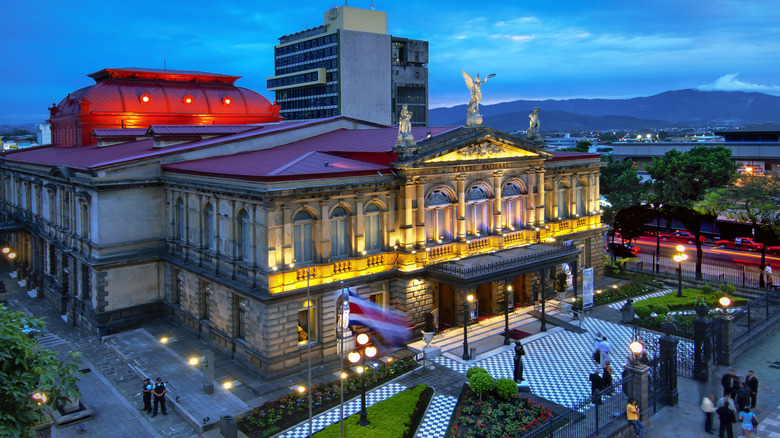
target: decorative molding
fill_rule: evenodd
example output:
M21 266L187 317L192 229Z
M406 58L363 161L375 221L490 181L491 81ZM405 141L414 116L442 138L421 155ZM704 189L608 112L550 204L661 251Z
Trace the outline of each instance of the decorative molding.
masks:
M472 145L458 151L459 155L469 158L495 158L504 151L504 148L498 145L486 143L476 145Z

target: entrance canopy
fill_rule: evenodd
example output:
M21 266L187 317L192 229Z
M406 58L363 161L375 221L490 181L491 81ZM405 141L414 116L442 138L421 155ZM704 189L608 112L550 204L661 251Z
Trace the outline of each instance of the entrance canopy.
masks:
M511 276L537 271L543 268L577 261L581 251L573 246L569 246L542 244L535 244L528 246L493 252L427 266L428 275L443 282L460 286L475 286L486 282L501 280Z

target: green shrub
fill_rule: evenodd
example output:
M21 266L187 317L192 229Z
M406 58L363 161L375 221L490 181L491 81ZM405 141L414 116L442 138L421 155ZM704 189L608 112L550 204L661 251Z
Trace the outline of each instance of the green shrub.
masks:
M667 320L666 315L660 314L654 318L655 325L656 324L660 324Z
M500 397L505 400L509 400L517 394L518 388L518 384L514 380L506 378L501 378L496 380L496 390L499 396Z
M488 392L493 390L495 386L495 379L486 372L477 372L472 375L469 379L469 384L471 388L475 393L481 397L483 393Z
M735 292L735 288L734 286L730 284L725 283L720 286L720 290L725 294L727 295L731 295Z
M713 293L714 292L714 288L712 286L704 284L701 288L702 293L708 295Z
M669 313L670 310L668 306L663 304L656 304L658 305L653 305L652 310L656 313L660 315L664 315Z
M652 312L652 311L648 306L642 305L636 305L635 308L636 315L640 317L641 318L645 318L649 317Z
M467 370L466 374L466 378L470 380L473 375L477 373L486 373L487 375L488 371L484 368L480 367L471 367Z

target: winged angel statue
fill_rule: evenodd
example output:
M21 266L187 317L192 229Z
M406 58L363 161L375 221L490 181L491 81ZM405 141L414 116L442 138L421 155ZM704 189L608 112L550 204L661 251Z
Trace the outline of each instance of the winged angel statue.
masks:
M467 86L471 93L471 99L468 106L467 117L467 126L482 124L482 116L479 112L479 104L482 99L481 86L483 84L490 78L494 77L496 74L491 74L482 79L480 77L478 72L476 78L470 77L463 69L462 71L463 77Z

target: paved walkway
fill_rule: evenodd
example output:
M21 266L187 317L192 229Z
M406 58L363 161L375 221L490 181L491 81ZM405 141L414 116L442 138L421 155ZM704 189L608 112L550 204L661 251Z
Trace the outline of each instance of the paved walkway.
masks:
M170 321L160 321L109 337L106 343L100 343L94 335L69 326L44 302L33 297L6 273L1 272L9 291L9 307L47 318L47 329L40 341L43 346L59 352L81 351L84 367L92 370L81 377L79 385L84 400L94 411L94 415L85 421L53 430L53 438L79 435L79 425L86 429L82 436L144 436L173 437L220 436L216 427L201 433L202 425L192 425L193 419L209 417L207 427L225 413L238 414L267 400L272 400L306 380L306 372L271 381L264 380L221 353L215 355L216 383L232 382L234 386L229 392L219 388L210 396L201 391L201 372L186 363L193 354L200 354L208 347L193 335ZM614 358L627 357L632 330L620 323L621 313L612 306L602 306L588 313L583 323L586 334L576 334L548 325L548 333L540 333L538 321L511 327L536 335L525 341L525 375L534 393L566 407L590 394L588 374L596 368L590 357L595 332L599 332L607 336L615 350ZM513 352L504 344L500 331L482 338L470 340L484 351L476 360L465 362L456 355L446 354L434 360L432 369L421 369L369 393L369 405L420 382L432 386L437 392L417 435L424 438L443 437L468 366L481 366L488 369L494 377L511 377ZM734 367L739 376L753 369L761 382L757 415L761 422L758 436L780 437L780 354L780 332L765 340L761 347L743 355ZM715 393L719 377L727 370L716 370L713 382L703 385L684 378L679 379L680 404L675 407L665 407L651 418L645 437L707 436L703 431L699 402L705 393ZM141 413L140 376L153 377L160 375L170 383L173 412L166 416L151 417ZM337 421L339 413L338 409L317 417L315 430ZM334 369L317 367L312 370L316 382L331 380ZM300 437L308 435L308 424L304 424L279 436ZM345 405L345 413L357 412L357 399ZM622 360L613 360L615 375L620 375ZM445 335L438 335L434 344L445 341ZM158 340L168 336L169 342L163 346ZM462 336L458 331L451 336Z

